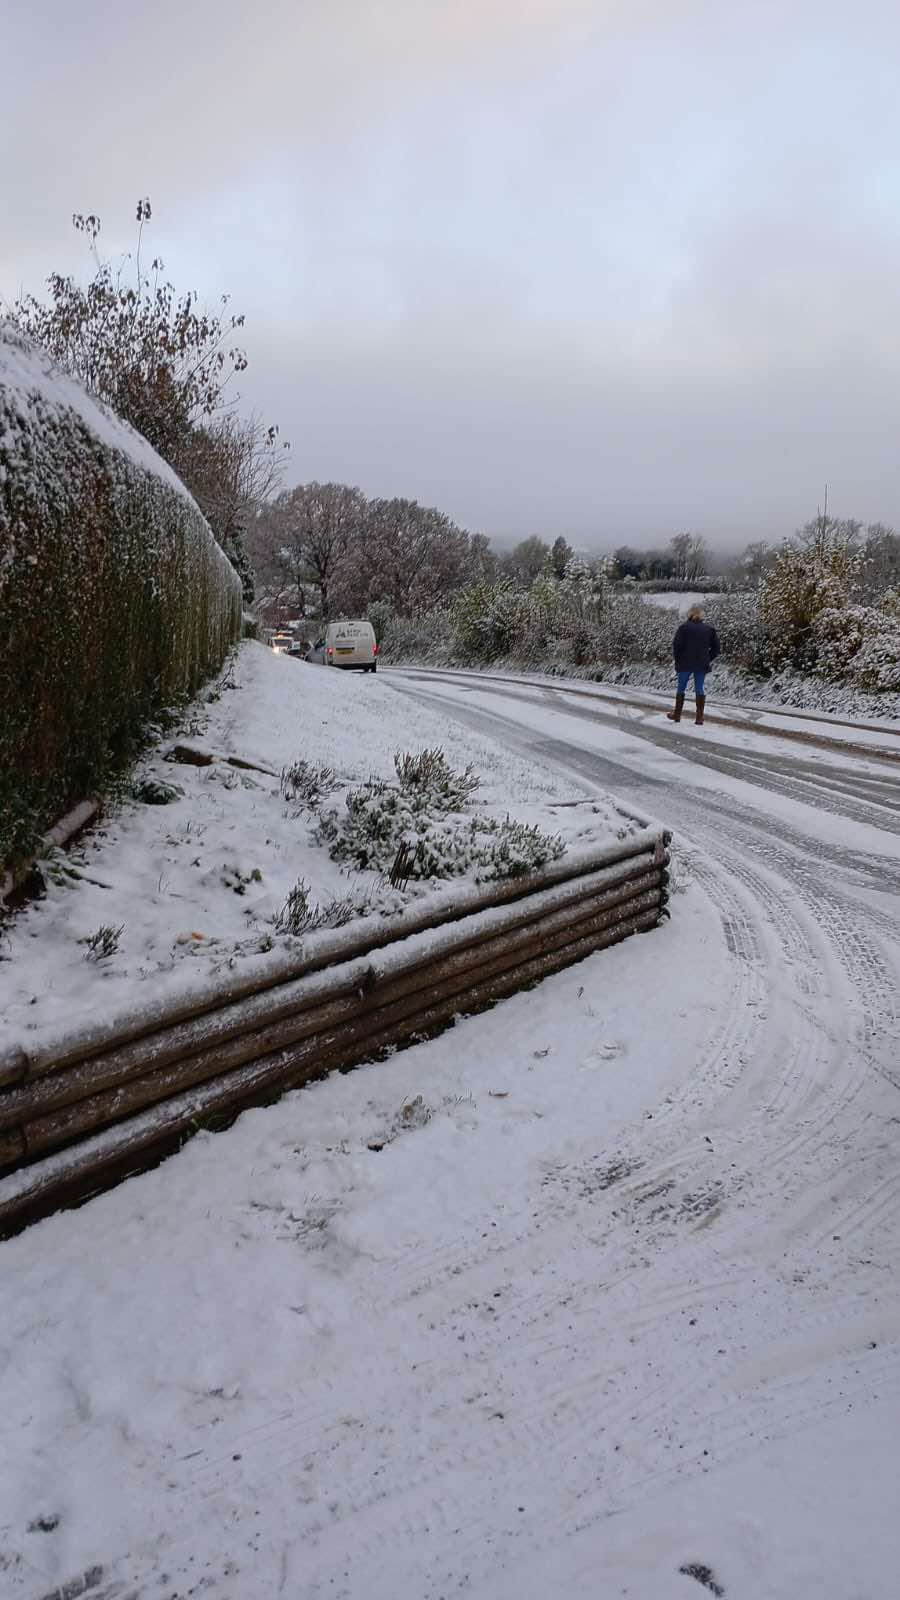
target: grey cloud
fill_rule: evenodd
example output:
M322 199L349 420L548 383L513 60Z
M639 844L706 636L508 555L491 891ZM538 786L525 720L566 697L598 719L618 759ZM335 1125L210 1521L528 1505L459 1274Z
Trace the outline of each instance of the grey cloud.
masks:
M295 477L343 478L376 492L413 493L498 536L567 530L581 539L658 538L686 525L727 541L786 532L811 511L827 476L839 511L900 522L900 491L892 433L900 321L897 149L900 115L892 80L900 30L895 5L709 0L383 0L212 0L127 7L89 0L79 7L39 2L16 13L0 73L0 110L20 153L6 174L0 288L7 293L81 260L65 226L72 209L99 210L111 251L129 248L135 198L149 192L156 208L150 238L176 280L210 296L228 288L249 321L246 396L290 436Z

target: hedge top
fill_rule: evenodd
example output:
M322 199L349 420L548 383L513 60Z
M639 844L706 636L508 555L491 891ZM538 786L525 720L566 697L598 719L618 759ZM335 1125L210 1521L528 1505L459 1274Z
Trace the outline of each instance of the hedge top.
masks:
M32 441L58 422L65 413L74 413L100 444L126 458L134 466L160 480L168 489L173 490L190 506L194 518L200 519L230 587L234 587L234 570L192 496L171 467L135 429L63 371L45 353L20 334L12 322L0 318L0 486L9 473L24 477L35 464Z
M48 355L20 334L12 322L0 319L0 389L8 391L0 415L0 424L4 429L3 445L10 448L16 436L4 421L4 414L16 400L25 411L18 437L24 440L29 432L39 432L53 410L73 410L105 446L127 455L135 465L155 474L194 504L192 498L172 469L140 434L102 402L92 397L82 385L59 369Z

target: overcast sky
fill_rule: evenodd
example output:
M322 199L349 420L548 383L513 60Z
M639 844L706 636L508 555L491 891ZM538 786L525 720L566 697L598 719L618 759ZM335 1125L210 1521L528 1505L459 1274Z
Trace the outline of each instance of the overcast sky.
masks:
M130 246L137 196L150 195L154 213L148 238L178 287L229 293L247 317L244 398L292 440L290 478L353 481L371 493L412 495L503 541L534 532L601 547L663 539L686 527L726 545L788 532L816 511L825 480L836 512L900 524L900 4L891 0L344 0L5 0L0 49L0 132L4 151L0 293L38 287L52 268L82 269L84 254L67 225L72 210L99 212L111 254Z

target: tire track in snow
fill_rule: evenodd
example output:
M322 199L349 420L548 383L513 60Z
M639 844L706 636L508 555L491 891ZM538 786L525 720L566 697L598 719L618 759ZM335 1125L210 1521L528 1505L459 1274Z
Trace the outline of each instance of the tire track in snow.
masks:
M642 1163L606 1190L584 1189L578 1168L534 1169L535 1196L521 1223L484 1229L481 1193L461 1197L460 1212L438 1241L399 1267L391 1258L362 1271L354 1286L376 1335L401 1343L410 1319L433 1323L435 1356L419 1364L405 1391L370 1369L342 1375L321 1358L313 1404L283 1408L247 1430L228 1424L172 1478L172 1506L196 1497L225 1534L250 1523L234 1480L232 1454L243 1455L259 1492L270 1494L308 1554L302 1587L305 1600L392 1596L406 1588L424 1600L471 1584L484 1593L505 1558L537 1554L678 1481L741 1458L834 1412L896 1398L898 1301L889 1271L879 1305L862 1305L846 1244L879 1243L900 1202L900 1184L882 1118L887 1105L890 1029L896 1025L890 918L864 902L897 879L895 864L822 844L740 802L705 790L672 795L655 775L551 740L555 760L566 747L571 768L664 815L688 842L690 864L730 940L729 988L695 1070L645 1121L634 1119L620 1131L621 1153ZM192 1530L176 1509L164 1546L145 1545L124 1563L150 1592L149 1571L189 1574ZM302 1489L306 1460L315 1460L336 1498L332 1506ZM860 1343L861 1311L888 1334L872 1351ZM246 1596L246 1574L211 1585L223 1600ZM446 1397L462 1387L471 1399L463 1421L448 1415ZM496 1285L503 1292L500 1324L484 1308ZM516 1505L537 1503L542 1516L524 1520ZM832 785L826 810L843 807ZM816 1272L828 1275L822 1304ZM820 1014L841 1002L831 1024Z

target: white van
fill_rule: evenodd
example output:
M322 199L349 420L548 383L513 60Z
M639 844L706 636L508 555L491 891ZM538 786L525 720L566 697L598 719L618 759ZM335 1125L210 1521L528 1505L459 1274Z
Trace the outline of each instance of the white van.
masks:
M326 665L375 672L377 667L377 653L378 649L372 624L367 620L344 620L330 623L325 634L324 659Z

